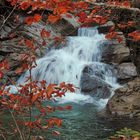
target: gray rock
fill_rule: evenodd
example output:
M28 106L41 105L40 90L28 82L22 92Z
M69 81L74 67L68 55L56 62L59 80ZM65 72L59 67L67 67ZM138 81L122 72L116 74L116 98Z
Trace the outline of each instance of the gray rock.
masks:
M80 84L81 86L81 91L85 93L83 94L90 94L92 96L99 98L108 98L111 94L111 89L109 85L100 78L96 77L97 76L92 76L87 73L86 73L82 75Z
M133 115L133 117L140 117L140 78L135 78L135 79L129 82L124 86L116 90L114 95L109 101L107 105L106 110L107 114L110 114L110 116L113 116L114 113L116 117L132 117L132 113Z
M122 83L122 82L126 82L131 80L135 78L137 75L136 66L132 63L123 63L119 65L118 64L117 71L117 75L118 81Z
M112 21L108 21L107 23L98 27L99 34L100 33L101 33L105 34L109 32L110 28L114 26L115 25Z

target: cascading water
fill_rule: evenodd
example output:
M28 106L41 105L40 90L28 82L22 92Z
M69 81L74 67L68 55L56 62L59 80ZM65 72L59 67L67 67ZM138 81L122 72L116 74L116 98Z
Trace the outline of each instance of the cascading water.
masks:
M106 42L104 35L98 33L98 32L99 31L94 28L80 28L78 31L78 36L74 37L68 37L67 39L67 43L66 47L60 48L62 49L52 50L48 53L42 58L38 60L37 61L37 67L32 70L32 76L33 80L46 80L48 84L50 83L54 83L58 84L62 82L71 83L75 85L76 87L80 87L81 76L82 76L84 68L92 65L91 69L93 70L92 75L95 75L95 71L99 71L100 75L102 75L102 80L110 85L110 86L115 87L116 85L116 80L109 66L105 64L100 62L101 61L102 53L102 47L104 47L104 43ZM80 94L80 91L77 91L78 93L74 95L68 95L62 99L61 98L61 102L70 101L85 100L89 102L92 102L90 97L89 95L85 96ZM19 84L24 84L26 80L26 79L29 75L29 74L28 70L18 81ZM98 77L97 74L96 77Z
M109 97L106 99L101 99L91 95L92 94L98 95L99 94L103 94L102 88L105 89L109 89L106 93L117 87L116 79L111 66L101 62L102 54L102 49L107 41L103 35L98 33L98 31L94 28L80 28L78 32L78 36L74 37L68 37L67 40L66 46L60 49L52 50L48 53L42 58L37 61L37 67L32 70L32 74L33 80L46 80L48 84L50 83L54 83L58 84L62 82L71 83L78 87L76 93L66 93L66 96L65 96L56 102L51 104L56 105L56 106L61 103L62 107L68 104L72 105L73 109L70 111L65 111L61 113L54 112L53 116L54 115L63 119L63 126L58 130L62 133L58 138L51 136L46 136L48 140L106 140L109 135L111 135L114 130L114 126L107 121L99 119L96 115L99 109L105 106ZM29 75L28 71L23 75L22 75L18 81L19 84L25 84L26 79ZM88 87L93 89L91 93L85 94L82 90ZM87 83L89 82L91 88ZM89 77L91 82L90 83L88 77Z

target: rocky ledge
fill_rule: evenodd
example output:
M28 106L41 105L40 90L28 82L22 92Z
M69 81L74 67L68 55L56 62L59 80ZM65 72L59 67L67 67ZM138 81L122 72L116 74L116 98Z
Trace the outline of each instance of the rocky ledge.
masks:
M125 31L119 32L120 38L121 36L124 40L120 43L112 39L104 49L103 52L102 62L104 62L114 66L116 75L118 82L121 86L121 87L117 89L112 97L108 102L106 108L102 111L100 112L100 116L101 116L114 119L117 118L129 117L131 118L136 117L140 118L140 42L136 42L128 40L125 36L125 32L129 30ZM100 32L105 32L101 27ZM113 26L113 23L109 22L112 24L109 24ZM105 29L109 29L107 28L105 27Z
M108 116L117 117L131 117L129 118L136 117L140 117L140 77L138 77L133 80L127 83L127 84L120 88L116 90L114 95L109 101L106 108L106 114L110 115Z

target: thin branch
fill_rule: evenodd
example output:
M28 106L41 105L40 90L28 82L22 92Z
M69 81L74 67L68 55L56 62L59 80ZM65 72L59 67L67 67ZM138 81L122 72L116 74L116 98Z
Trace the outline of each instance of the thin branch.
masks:
M25 140L24 139L21 132L16 120L15 117L11 111L9 110L13 119L17 129L19 133L20 137L21 140Z
M10 13L3 22L0 28L0 32L9 18L10 18L14 11L17 7L17 5L15 5Z

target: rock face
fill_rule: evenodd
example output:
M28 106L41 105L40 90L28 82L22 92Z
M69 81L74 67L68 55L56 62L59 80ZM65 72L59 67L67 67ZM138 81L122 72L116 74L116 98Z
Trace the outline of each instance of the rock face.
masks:
M108 98L111 94L111 90L110 86L101 79L95 76L91 76L88 74L84 74L81 79L81 91L85 93L83 94L88 94L95 97L100 98L104 98L102 99Z
M138 75L140 75L140 41L136 42L132 41L128 41L128 44L130 48L131 52L131 57L132 61L136 67Z
M105 115L103 115L104 117L110 115L108 116L113 118L118 117L140 117L140 77L139 79L140 71L140 42L137 42L126 40L122 33L119 35L123 38L123 42L119 43L116 40L112 40L104 47L102 61L106 63L112 64L115 68L118 81L122 86L122 87L116 90L114 95L113 96L109 101L106 107ZM122 31L125 33L128 31ZM100 31L104 31L106 30L102 30Z
M103 48L103 52L102 61L108 63L115 64L113 63L118 64L125 62L127 62L131 61L130 55L130 51L128 47L126 47L126 43L125 38L121 32L118 32L119 36L124 40L120 43L116 40L112 40L108 42L106 46Z
M108 42L107 43L103 49L102 61L109 64L114 65L116 69L116 73L118 80L118 81L120 84L124 84L131 80L133 80L140 72L140 56L138 48L136 50L133 43L131 43L131 47L133 44L133 50L132 50L128 47L127 47L125 38L122 32L118 32L119 36L124 40L120 43L116 40L115 39Z
M124 86L120 88L115 91L115 94L109 101L106 108L107 109L106 111L110 116L117 117L140 117L140 78L135 78L135 79L130 82L129 82Z
M63 17L57 24L49 25L46 26L46 23L43 21L33 24L30 26L23 24L24 25L19 25L12 20L8 22L7 23L0 32L1 33L0 48L0 61L1 61L6 58L8 61L10 65L10 70L5 73L5 75L7 75L13 79L15 81L16 81L20 74L19 75L15 73L15 70L20 67L21 67L23 63L26 63L26 60L23 59L23 56L28 52L32 52L32 50L30 50L30 48L25 45L24 40L27 39L34 40L35 47L37 48L36 50L36 54L35 54L38 58L41 57L49 50L54 46L57 46L57 48L62 41L59 40L61 40L61 35L70 35L74 34L79 26L79 25L74 18L69 19L65 17ZM52 39L46 39L48 38L42 39L40 33L43 30L41 29L45 29L47 31L51 32L51 38L58 38L58 40ZM14 29L16 36L12 38L5 38L8 36L9 32L13 32ZM20 19L18 20L22 20L24 19ZM25 17L20 16L23 18Z
M133 79L137 76L136 66L132 63L123 63L117 66L117 78L120 84L121 83L125 83Z

